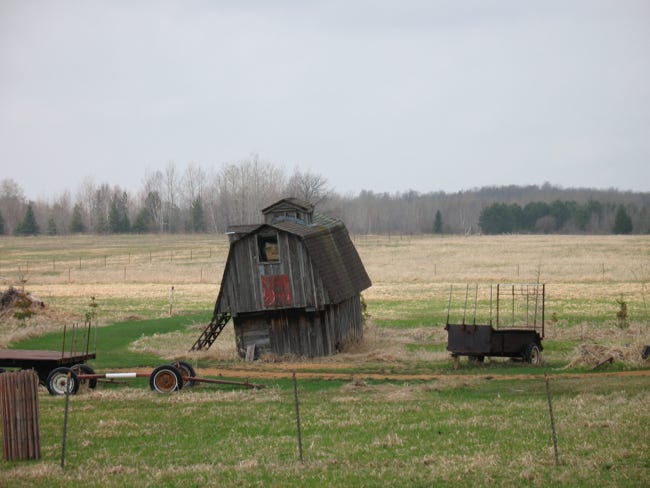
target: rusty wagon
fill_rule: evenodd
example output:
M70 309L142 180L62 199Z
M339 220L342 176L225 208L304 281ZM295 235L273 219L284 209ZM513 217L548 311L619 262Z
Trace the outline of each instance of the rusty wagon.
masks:
M542 341L544 337L545 303L545 284L535 283L523 283L519 284L497 284L496 288L490 285L489 299L485 296L482 303L489 302L489 318L483 323L477 323L477 311L479 300L478 284L472 290L467 284L462 300L464 305L456 309L456 314L463 312L461 320L451 320L452 313L453 287L450 287L449 303L445 328L448 335L447 349L455 360L455 365L460 356L467 356L470 361L481 362L487 357L507 357L523 360L535 365L541 362ZM468 321L468 306L473 308L472 320Z
M222 384L255 388L263 388L263 385L252 384L247 381L232 381L197 377L192 365L184 361L176 361L158 366L151 371L97 373L85 362L96 358L96 352L90 351L92 330L89 321L82 327L74 326L69 330L65 327L63 333L61 350L52 350L0 349L0 373L5 372L4 368L21 369L31 369L35 371L41 384L45 386L51 395L76 394L82 384L93 390L101 380L112 381L139 378L149 378L150 389L158 393L169 393L179 390L184 386L193 386L198 383Z

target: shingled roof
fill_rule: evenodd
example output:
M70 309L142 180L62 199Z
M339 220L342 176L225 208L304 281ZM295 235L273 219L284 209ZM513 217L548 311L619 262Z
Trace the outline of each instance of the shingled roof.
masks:
M272 223L249 226L235 226L228 230L237 233L237 239L256 232L263 227L269 227L295 235L303 242L308 253L326 288L332 303L339 303L357 294L371 286L371 281L363 265L360 257L342 221L313 212L312 217L312 223L307 224L303 220L286 217L276 218ZM310 204L300 201L301 207L314 211ZM293 203L292 198L280 201ZM266 209L277 206L276 204Z

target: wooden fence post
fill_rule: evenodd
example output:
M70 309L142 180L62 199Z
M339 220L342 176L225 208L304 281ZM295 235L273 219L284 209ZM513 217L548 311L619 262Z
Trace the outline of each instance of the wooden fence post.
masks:
M295 370L292 375L293 381L294 399L295 405L295 409L297 429L299 456L300 461L303 462L303 455L302 438L300 418L299 405L298 393L296 375Z
M557 435L556 431L554 414L553 409L552 400L548 374L545 374L545 382L547 399L549 410L549 414L552 433L552 437L554 452L555 461L555 465L558 466L559 464L558 443L557 440Z
M6 461L11 461L33 459L41 459L40 441L38 393L38 377L33 370L24 370L16 372L8 372L0 374L0 409L2 416L3 446L3 456Z

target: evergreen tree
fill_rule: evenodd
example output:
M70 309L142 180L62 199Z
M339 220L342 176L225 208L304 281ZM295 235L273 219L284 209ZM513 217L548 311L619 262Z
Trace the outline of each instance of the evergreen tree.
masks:
M190 215L189 230L192 232L205 232L206 228L202 200L199 195L191 204L190 211Z
M143 233L152 232L153 228L150 217L150 215L146 208L142 208L138 213L134 222L131 228L132 232L139 233Z
M629 234L632 232L633 228L632 220L627 213L623 205L619 205L615 217L614 225L612 231L615 234Z
M121 196L115 195L112 196L110 205L108 221L109 219L109 231L113 233L126 233L130 231L130 223L128 215L128 198L125 191Z
M57 235L58 233L56 223L53 217L48 220L47 230L47 234L51 236Z
M532 232L537 229L538 221L543 218L548 216L550 212L550 208L548 204L543 202L529 202L523 207L522 214L522 226L524 229Z
M522 216L522 210L520 206L516 204L495 203L483 209L479 217L479 225L484 233L489 234L499 234L515 232L521 228Z
M435 216L433 230L435 234L442 234L442 226L443 228L442 218L440 210L437 210Z
M33 210L33 204L31 201L28 205L24 218L16 227L14 231L15 235L37 235L41 232L35 218Z
M78 203L74 205L70 227L70 232L75 233L81 233L86 232L86 227L83 221L82 211L81 204Z

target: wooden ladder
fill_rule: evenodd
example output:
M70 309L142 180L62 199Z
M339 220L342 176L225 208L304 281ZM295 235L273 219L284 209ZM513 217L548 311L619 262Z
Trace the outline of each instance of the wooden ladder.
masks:
M220 312L214 314L210 322L191 348L190 351L197 351L210 348L209 347L213 344L232 316L230 312Z

